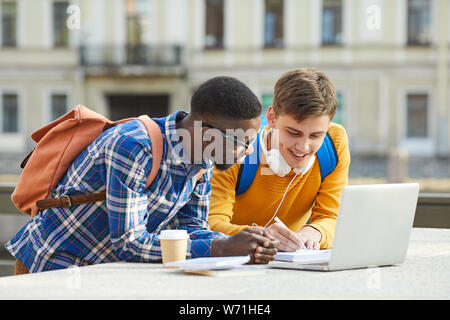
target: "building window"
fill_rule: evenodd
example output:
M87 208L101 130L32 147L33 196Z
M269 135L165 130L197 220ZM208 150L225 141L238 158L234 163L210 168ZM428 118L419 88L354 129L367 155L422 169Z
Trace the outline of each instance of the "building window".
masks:
M69 43L69 31L66 24L67 14L67 9L69 4L68 1L54 1L53 4L53 47L67 47Z
M428 99L429 99L427 94L408 94L407 97L407 138L428 138Z
M322 45L342 45L342 0L323 0L322 17Z
M8 1L0 1L1 25L1 47L15 47L17 44L17 6L16 2Z
M150 51L145 45L145 40L148 36L149 24L149 4L148 0L126 0L126 26L127 58L127 63L132 64L143 64L147 61L153 59L155 53Z
M343 103L344 103L343 99L343 95L342 92L338 91L336 94L337 100L337 106L336 113L332 121L339 124L344 125L344 107Z
M284 38L283 40L284 30L284 23L283 19L284 5L284 0L265 0L265 6L264 29L264 43L265 47L281 48L284 44Z
M2 110L2 132L7 133L18 133L18 95L14 93L4 93L1 95L2 101L1 100Z
M147 36L149 24L148 26L149 3L148 0L126 0L126 30L127 44L131 46L137 46L145 44L145 39Z
M408 45L429 45L431 41L431 36L430 29L431 25L430 20L430 0L408 0L408 31L407 38Z
M223 40L224 36L224 0L206 0L206 17L205 40L205 48L223 48L224 46Z
M53 121L64 115L67 111L68 99L66 94L52 94L50 104L51 102L50 109L50 117L51 117L50 121Z
M140 116L138 115L146 114L152 117L166 117L169 113L169 108L170 96L167 94L157 94L153 95L147 94L109 94L105 96L109 110L109 119L114 121L126 118Z

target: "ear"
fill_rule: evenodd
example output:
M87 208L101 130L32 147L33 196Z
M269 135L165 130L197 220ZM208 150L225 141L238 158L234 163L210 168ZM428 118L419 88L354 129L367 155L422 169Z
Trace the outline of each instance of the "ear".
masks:
M268 124L270 128L275 128L276 126L276 115L274 110L272 106L269 106L268 110L267 111L266 117Z

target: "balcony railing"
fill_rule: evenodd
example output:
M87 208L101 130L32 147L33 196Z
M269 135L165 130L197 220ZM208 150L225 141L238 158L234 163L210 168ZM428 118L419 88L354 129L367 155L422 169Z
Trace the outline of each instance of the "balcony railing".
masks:
M109 67L132 66L160 66L164 67L179 66L183 65L182 56L182 50L181 46L157 46L140 45L136 46L80 46L80 63L82 66Z

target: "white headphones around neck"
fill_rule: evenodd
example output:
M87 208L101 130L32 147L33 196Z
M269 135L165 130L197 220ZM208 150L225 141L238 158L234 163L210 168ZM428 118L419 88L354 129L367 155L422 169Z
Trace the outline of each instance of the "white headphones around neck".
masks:
M289 173L293 169L296 175L302 175L310 169L314 163L315 157L311 157L307 165L303 168L291 168L284 158L279 150L275 148L270 148L272 149L268 151L264 143L264 137L268 134L274 130L271 128L266 132L260 135L260 144L266 158L267 164L272 171L279 176L283 177Z

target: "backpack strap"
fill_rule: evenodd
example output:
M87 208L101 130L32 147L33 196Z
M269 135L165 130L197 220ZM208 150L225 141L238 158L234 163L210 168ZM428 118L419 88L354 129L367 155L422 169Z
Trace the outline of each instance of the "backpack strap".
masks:
M241 164L238 175L235 190L237 196L245 192L250 186L256 174L260 161L261 150L260 141L260 136L264 130L260 130L257 135L256 140L254 143L254 152L246 156L243 164Z
M257 159L256 163L250 161L252 154L246 156L244 163L240 167L236 184L236 196L242 194L249 188L255 177L260 160L260 150L259 137L262 131L259 131L257 138L257 154L253 157ZM322 145L316 154L319 164L321 175L321 181L333 171L337 165L338 161L338 155L333 141L328 132L327 132Z
M152 145L152 152L153 162L151 171L147 179L146 188L150 186L155 178L158 172L162 158L163 148L163 140L161 131L158 125L147 115L143 115L138 118L145 126L149 135Z
M152 168L146 182L146 189L150 186L154 180L158 172L162 158L163 148L163 140L161 131L156 122L146 115L136 118L145 125L152 144L152 155L153 159ZM40 209L44 209L60 207L69 207L80 204L102 201L106 201L106 192L101 192L97 193L71 196L67 195L64 195L60 197L43 199L36 202L36 206ZM134 118L129 120L135 120Z
M338 161L338 155L333 141L329 133L327 132L322 145L316 154L319 164L321 175L321 182L333 171L337 165Z

